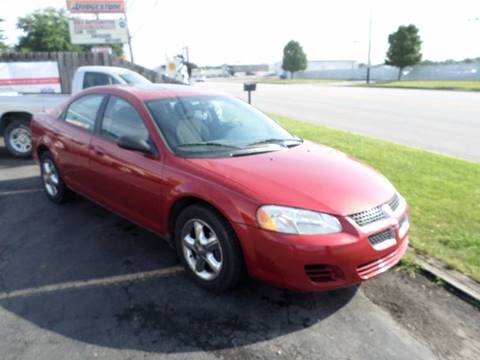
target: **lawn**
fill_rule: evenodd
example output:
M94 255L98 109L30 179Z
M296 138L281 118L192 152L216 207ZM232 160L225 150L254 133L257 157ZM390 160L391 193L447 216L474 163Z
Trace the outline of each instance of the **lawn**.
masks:
M374 167L388 178L408 201L410 207L411 223L411 243L416 250L437 258L453 268L459 270L480 282L480 164L445 156L359 135L294 120L278 115L271 114L277 121L294 134L307 139L330 146L350 154Z
M368 86L375 87L405 88L426 89L449 90L479 91L480 91L480 80L474 81L465 81L457 80L443 81L438 80L434 81L396 81L377 83Z

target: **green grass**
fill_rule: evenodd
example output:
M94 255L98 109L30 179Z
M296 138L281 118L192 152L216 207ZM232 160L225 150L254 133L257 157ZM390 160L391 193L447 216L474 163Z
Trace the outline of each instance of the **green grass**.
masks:
M480 164L445 156L359 135L298 121L277 115L272 115L277 121L294 134L307 139L330 146L350 154L374 167L388 178L408 201L410 207L411 225L410 241L415 249L438 259L480 282Z
M397 267L397 271L405 271L411 278L415 278L416 275L420 269L420 267L417 263L416 258L416 256L413 250L409 248Z
M459 80L443 81L437 80L439 81L396 81L377 83L368 86L373 87L378 87L401 88L430 89L445 90L452 90L475 91L480 91L480 80L476 81L463 81Z
M263 78L265 79L260 79L256 82L266 84L310 84L327 85L334 82L340 82L340 80L315 79L281 79L273 78L269 79L267 78Z

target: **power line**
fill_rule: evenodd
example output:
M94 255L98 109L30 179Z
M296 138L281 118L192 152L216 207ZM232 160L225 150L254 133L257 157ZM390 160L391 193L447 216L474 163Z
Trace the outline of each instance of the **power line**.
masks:
M127 29L128 43L130 55L130 60L133 64L134 63L134 59L132 43L132 37L130 29L130 24L128 20L127 12L131 9L136 2L136 0L130 0L132 1L127 1L127 7L124 14L127 25Z
M135 30L131 32L131 36L134 37L136 33L137 33L144 28L147 24L147 22L142 22L142 23L138 28L134 29ZM154 10L160 3L160 1L159 0L155 0L153 5L152 10ZM136 0L131 0L134 1Z
M132 0L128 1L128 0L126 2L127 8L131 9L136 2L138 0Z

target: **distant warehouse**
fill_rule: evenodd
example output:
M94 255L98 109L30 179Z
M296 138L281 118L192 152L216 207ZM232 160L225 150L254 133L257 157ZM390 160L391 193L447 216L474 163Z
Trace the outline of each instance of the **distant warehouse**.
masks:
M354 60L311 60L307 62L307 69L303 73L318 71L333 70L339 70L354 69L358 68L358 63ZM282 62L277 62L271 66L270 71L281 72L282 70Z
M231 69L232 69L234 73L251 73L266 72L270 69L268 64L252 64L250 65L226 65Z

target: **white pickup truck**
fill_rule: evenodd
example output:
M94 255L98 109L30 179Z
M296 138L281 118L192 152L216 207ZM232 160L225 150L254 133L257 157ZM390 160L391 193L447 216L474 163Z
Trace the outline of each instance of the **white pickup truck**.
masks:
M14 157L31 157L30 123L33 114L55 108L60 105L69 98L69 94L26 94L24 95L12 92L0 92L0 136L4 136L4 142L7 149ZM74 75L72 85L72 95L84 89L95 86L122 84L141 84L150 83L149 80L137 73L124 68L103 66L84 66L78 68Z

